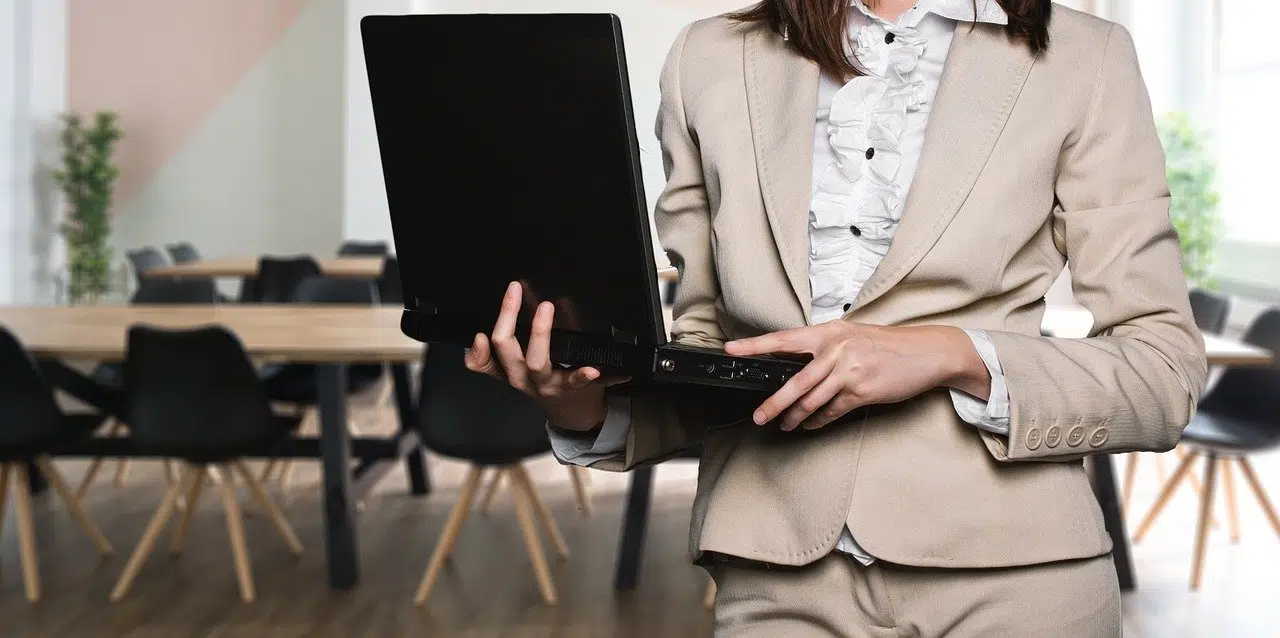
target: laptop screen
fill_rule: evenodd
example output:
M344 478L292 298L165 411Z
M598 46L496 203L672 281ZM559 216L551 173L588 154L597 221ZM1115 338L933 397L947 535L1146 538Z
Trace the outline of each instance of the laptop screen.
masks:
M536 299L557 302L556 328L601 335L632 334L641 345L665 342L621 36L616 16L606 15L417 15L365 17L361 26L370 87L397 255L401 264L406 307L428 314L437 313L486 333L492 328L504 290L509 281L523 281ZM526 303L522 319L530 320L533 304Z

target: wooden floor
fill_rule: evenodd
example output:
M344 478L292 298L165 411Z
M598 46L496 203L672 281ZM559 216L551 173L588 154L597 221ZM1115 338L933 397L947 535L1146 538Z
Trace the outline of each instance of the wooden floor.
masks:
M171 559L163 542L123 603L108 604L107 595L160 497L164 479L154 463L135 463L124 489L110 485L111 463L88 498L88 506L116 547L118 556L102 563L53 497L37 500L37 523L45 601L32 607L24 601L16 540L11 519L0 534L0 636L8 638L64 637L109 638L341 638L417 636L464 637L673 637L710 635L711 617L700 605L707 577L686 561L686 536L696 468L690 463L667 464L659 471L641 584L635 592L616 595L611 588L626 481L622 476L593 473L594 514L585 518L575 506L566 471L547 458L530 466L574 553L568 561L553 565L561 602L556 608L543 605L525 554L510 499L499 497L490 516L477 515L466 523L453 557L425 608L414 608L410 601L461 481L462 467L433 459L432 470L437 489L428 499L409 498L402 475L390 476L361 516L359 530L363 561L362 586L349 593L332 593L326 587L315 468L300 470L285 507L308 551L294 560L260 514L246 520L259 601L249 606L240 602L220 508L214 498L201 504L183 557ZM1224 528L1213 535L1202 592L1192 594L1187 588L1195 504L1188 490L1180 494L1146 541L1135 549L1140 590L1125 597L1126 637L1280 636L1280 543L1247 494L1241 491L1242 544L1230 545ZM1156 492L1155 462L1144 456L1135 503L1144 509ZM1263 481L1280 497L1280 457L1255 462ZM83 462L59 464L74 485L83 469Z

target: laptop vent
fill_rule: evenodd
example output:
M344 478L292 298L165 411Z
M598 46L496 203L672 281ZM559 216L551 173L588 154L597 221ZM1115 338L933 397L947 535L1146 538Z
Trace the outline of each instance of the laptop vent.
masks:
M580 362L602 367L613 368L622 368L624 363L622 353L619 349L613 348L606 348L590 345L579 345L577 348L577 358Z

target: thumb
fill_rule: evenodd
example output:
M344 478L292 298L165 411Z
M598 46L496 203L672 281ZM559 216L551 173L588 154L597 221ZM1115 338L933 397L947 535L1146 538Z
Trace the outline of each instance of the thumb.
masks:
M468 369L474 372L485 374L498 378L504 377L503 370L492 355L492 349L486 335L477 333L471 347L467 349L464 359L465 364Z

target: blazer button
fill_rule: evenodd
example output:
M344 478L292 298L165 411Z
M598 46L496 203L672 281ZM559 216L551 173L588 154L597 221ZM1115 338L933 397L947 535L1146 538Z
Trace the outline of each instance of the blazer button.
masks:
M1044 443L1049 448L1054 448L1058 446L1061 441L1061 437L1060 428L1056 426L1052 426L1046 430L1044 437Z
M887 44L891 44L895 41L896 37L894 33L890 32L885 34L884 42Z
M868 148L865 152L865 158L870 161L874 156L876 152L874 148Z
M1089 443L1092 447L1100 447L1106 443L1109 437L1109 430L1105 427L1100 427L1095 429L1090 436Z
M1067 433L1067 442L1069 446L1076 447L1083 443L1084 437L1083 426L1075 426Z
M1040 430L1037 428L1032 428L1027 433L1025 439L1025 444L1028 449L1032 450L1036 450L1041 446L1042 440L1042 436Z

